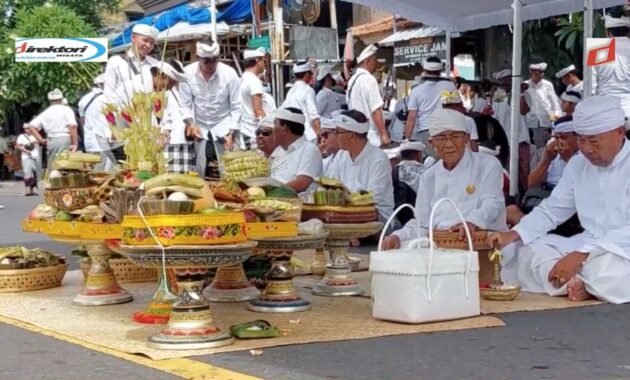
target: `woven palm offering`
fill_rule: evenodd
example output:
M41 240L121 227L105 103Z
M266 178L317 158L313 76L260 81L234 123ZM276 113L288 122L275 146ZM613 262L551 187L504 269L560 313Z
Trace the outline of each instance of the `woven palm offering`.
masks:
M477 251L479 255L479 264L480 268L479 275L479 280L480 284L489 284L493 278L493 265L488 258L488 254L493 248L487 243L487 239L489 231L483 230L477 230L472 234L472 240L473 250ZM460 239L458 231L440 230L434 230L433 240L437 247L442 248L468 250L468 241Z
M65 257L61 256L39 249L34 249L30 250L20 246L0 248L0 292L17 292L44 289L60 286L68 267Z
M252 178L269 176L270 172L269 162L266 158L254 151L236 151L225 153L222 158L221 165L222 179L229 181L240 181Z
M366 191L350 192L341 182L330 178L320 177L315 181L319 186L304 206L302 213L302 220L319 219L326 223L363 223L377 221L378 215L375 204L373 193Z

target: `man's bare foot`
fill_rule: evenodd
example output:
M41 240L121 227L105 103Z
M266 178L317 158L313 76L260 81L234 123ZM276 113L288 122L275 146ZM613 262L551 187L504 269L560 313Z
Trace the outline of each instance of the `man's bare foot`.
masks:
M584 282L580 278L575 277L567 282L567 291L569 300L574 301L585 301L593 297L586 291Z
M360 243L359 239L354 238L353 240L352 238L350 243L352 247L357 247L361 244Z

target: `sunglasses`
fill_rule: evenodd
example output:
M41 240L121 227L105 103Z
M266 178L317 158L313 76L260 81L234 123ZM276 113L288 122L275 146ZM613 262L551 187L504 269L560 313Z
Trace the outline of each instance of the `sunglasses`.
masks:
M255 132L255 135L258 136L263 135L261 136L268 137L272 135L272 131L266 130L257 129Z

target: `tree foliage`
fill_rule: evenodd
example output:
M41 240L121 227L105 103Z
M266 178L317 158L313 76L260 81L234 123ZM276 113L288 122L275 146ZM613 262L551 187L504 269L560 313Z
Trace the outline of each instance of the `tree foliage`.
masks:
M15 26L16 19L15 16L20 10L28 10L47 5L51 5L65 7L73 11L86 22L91 25L97 30L102 27L102 17L105 12L114 13L119 11L121 4L121 0L0 0L0 20L10 28Z
M47 93L54 88L58 88L62 90L70 103L76 101L82 92L90 87L92 79L100 70L100 64L94 63L15 62L15 46L14 37L43 37L54 38L77 37L96 37L96 33L93 27L75 14L71 9L58 6L42 6L26 10L19 10L15 15L15 26L10 32L8 37L0 41L0 67L4 68L0 74L0 96L5 102L26 103L31 102L45 105L47 101Z

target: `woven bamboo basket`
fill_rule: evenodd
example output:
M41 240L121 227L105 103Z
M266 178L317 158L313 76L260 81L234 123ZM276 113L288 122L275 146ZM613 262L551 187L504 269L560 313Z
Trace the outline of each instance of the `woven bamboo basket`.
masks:
M484 230L477 230L472 235L473 245L473 249L478 252L480 269L479 274L479 279L480 283L488 283L492 282L493 264L489 261L488 254L492 248L488 245L487 241L488 231ZM460 241L458 232L454 232L442 230L434 230L434 235L433 239L438 248L444 248L468 250L468 242L461 240Z
M58 265L49 267L29 269L7 270L0 270L0 293L29 291L45 289L61 286L62 281L68 268L68 263Z
M153 282L157 281L158 273L156 268L143 268L136 265L127 259L110 259L109 262L112 269L118 282L123 284L128 283L138 283ZM82 259L80 262L80 267L85 280L86 280L91 264L90 259Z

